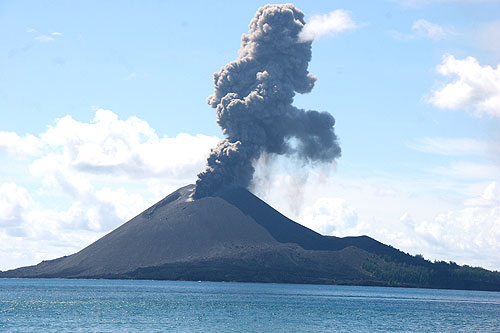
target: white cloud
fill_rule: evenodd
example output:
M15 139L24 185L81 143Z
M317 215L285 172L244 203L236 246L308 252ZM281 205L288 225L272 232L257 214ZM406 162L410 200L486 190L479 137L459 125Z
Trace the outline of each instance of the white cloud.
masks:
M436 69L440 74L446 77L452 77L453 81L449 82L439 89L432 92L432 96L427 100L439 108L456 109L461 108L470 111L479 116L486 115L496 117L500 117L500 64L495 68L486 65L482 67L474 57L468 57L463 60L457 60L451 55L447 55L443 57L443 63Z
M491 182L484 190L482 196L483 199L489 201L493 204L500 204L500 185L496 182Z
M354 208L347 203L343 198L335 198L321 197L313 204L305 208L300 218L301 223L314 230L324 235L347 236L346 231L355 227L358 221L358 215Z
M419 36L432 39L443 39L446 35L445 31L440 25L432 23L424 19L420 19L415 21L412 26L412 30L415 31L416 35Z
M106 179L153 180L183 185L194 180L197 173L204 169L207 156L211 148L217 144L219 138L200 135L179 134L175 137L159 137L148 123L136 117L132 117L126 120L120 120L112 111L98 109L91 123L79 122L68 116L59 119L43 133L33 143L43 147L43 154L30 165L31 174L44 180L45 184L54 185L69 195L80 196L79 190L88 187L86 179L93 176Z
M43 148L44 154L39 159L35 160L31 168L32 173L39 175L48 174L50 170L55 169L60 170L65 169L83 173L119 176L123 175L136 178L154 178L185 179L190 177L204 168L206 158L211 148L215 146L220 138L201 135L180 134L175 137L159 137L147 122L135 117L124 120L119 120L117 115L110 111L99 109L91 123L79 122L68 116L59 119L43 133L36 137L29 135L23 137L11 132L0 132L0 147L10 153L35 154Z
M59 32L52 32L51 35L56 36L63 36L63 34Z
M10 154L21 156L30 155L35 155L41 150L42 144L40 140L34 136L29 134L24 136L20 136L14 132L10 132L0 131L0 152L5 151Z
M25 219L26 210L32 205L32 199L27 190L13 183L4 183L0 185L0 226L3 228L12 227L18 229Z
M445 256L457 258L456 260L465 263L500 269L500 261L497 255L487 255L500 253L500 188L497 182L491 182L484 190L481 196L467 200L465 208L439 214L432 221L423 221L414 223L414 229L418 238L422 240L427 247L426 252L430 253L430 249L443 260Z
M354 29L358 27L348 11L340 9L338 9L326 14L312 16L310 20L299 34L299 40L304 41L310 41L325 35L330 35L337 34L344 31Z
M197 174L205 168L206 158L211 148L217 144L219 138L202 135L179 134L175 137L159 136L147 122L136 117L122 120L111 111L98 109L92 122L79 122L68 116L59 119L42 134L35 136L30 134L22 136L12 132L0 132L0 153L4 151L14 157L29 158L30 188L25 188L13 183L0 184L0 241L0 269L13 268L22 264L34 264L41 259L48 259L69 254L83 247L137 214L178 187L194 182ZM22 244L30 244L33 248L23 248ZM16 252L7 257L1 253Z
M32 200L29 205L23 206L21 212L22 220L17 223L6 226L0 224L0 269L4 270L38 263L43 260L52 259L78 251L103 235L103 232L97 232L90 230L74 227L69 230L65 224L65 211L60 212L40 209Z

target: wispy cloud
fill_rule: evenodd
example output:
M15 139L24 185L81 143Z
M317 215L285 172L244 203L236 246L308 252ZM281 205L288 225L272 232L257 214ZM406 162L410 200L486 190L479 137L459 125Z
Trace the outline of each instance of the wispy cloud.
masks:
M52 41L55 39L51 36L47 35L40 35L33 38L36 40L42 42L47 42Z
M500 36L500 20L495 21L483 23L478 25L472 32L468 33L467 37L470 41L471 44L482 49L492 51L498 56L500 56L500 44L498 41L498 36Z
M326 14L312 16L310 20L299 34L299 41L310 41L326 35L332 35L340 33L347 30L355 29L359 27L351 16L351 14L347 11L342 9L338 9Z
M137 71L135 71L130 73L124 77L124 80L132 80L141 78L145 78L145 77L149 76L147 72Z
M500 147L493 141L481 140L469 138L453 138L433 137L417 138L409 147L421 152L445 156L450 157L448 164L435 167L427 170L432 174L447 178L458 179L467 181L481 179L488 180L500 178L500 167L493 162L500 153Z
M451 77L452 81L445 84L439 89L432 91L432 96L426 100L439 108L450 109L464 109L473 113L478 116L487 115L494 117L500 117L500 63L496 68L486 65L482 67L474 57L468 57L462 60L455 59L453 55L444 55L442 64L437 67L438 73L446 77Z
M487 156L491 154L491 148L494 146L492 142L488 142L470 138L453 138L433 137L417 138L415 142L409 145L413 149L423 152L447 156ZM497 152L500 153L500 147Z
M435 4L448 4L446 3L453 4L460 3L465 4L476 5L484 3L499 3L500 0L393 0L405 7L415 8L419 8L430 5Z
M439 25L432 23L424 19L419 19L412 24L412 29L418 37L419 36L432 39L441 39L445 37L446 33L444 29Z
M463 180L483 180L500 179L500 167L492 164L486 164L467 161L461 161L457 162L453 162L447 166L442 166L431 169L430 171L434 173L443 177L460 179Z
M447 37L453 33L452 29L448 29L424 19L421 19L414 21L411 28L412 32L410 33L404 33L397 31L391 31L392 36L396 39L406 39L425 38L434 40L438 40L443 39Z
M34 37L34 40L36 40L40 42L50 42L55 40L55 39L60 37L63 36L63 33L55 31L52 32L47 34L39 34L37 30L33 28L30 28L25 31L28 33L36 34L38 35Z

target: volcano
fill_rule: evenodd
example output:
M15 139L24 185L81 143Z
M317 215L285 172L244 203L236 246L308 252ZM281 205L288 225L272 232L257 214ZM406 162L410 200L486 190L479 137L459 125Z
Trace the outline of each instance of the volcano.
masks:
M214 196L193 200L192 195L196 186L188 185L177 190L129 221L75 254L0 273L0 277L31 278L101 278L226 281L290 283L341 284L492 290L500 291L500 273L443 262L430 262L419 256L412 256L366 236L341 238L321 235L287 218L244 188L229 189Z

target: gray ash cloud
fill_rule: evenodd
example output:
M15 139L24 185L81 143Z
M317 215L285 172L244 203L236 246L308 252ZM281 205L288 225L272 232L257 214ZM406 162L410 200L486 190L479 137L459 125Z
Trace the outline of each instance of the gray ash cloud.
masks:
M267 5L259 9L250 23L248 33L243 35L238 58L224 66L219 72L214 74L215 93L207 99L208 104L216 110L219 123L226 137L211 152L208 158L206 170L198 175L194 197L199 198L213 195L228 188L237 187L248 187L254 174L253 162L263 153L294 155L307 162L329 162L340 156L341 152L334 130L335 120L330 113L298 109L292 105L295 93L309 93L313 88L316 78L308 72L308 64L311 58L311 41L299 42L298 36L305 24L303 13L291 4L283 5Z

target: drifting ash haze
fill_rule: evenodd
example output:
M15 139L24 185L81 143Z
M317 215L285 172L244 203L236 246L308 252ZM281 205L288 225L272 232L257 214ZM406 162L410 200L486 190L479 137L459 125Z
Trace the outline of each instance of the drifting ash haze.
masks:
M216 109L218 122L227 138L220 141L217 147L212 150L208 158L206 170L199 174L196 186L195 198L210 196L229 188L248 187L255 171L253 163L262 153L268 153L282 155L294 155L307 162L329 162L340 156L341 151L334 130L335 119L328 112L306 111L292 106L295 93L306 93L312 90L316 78L308 72L308 64L311 58L311 40L304 40L299 37L305 26L304 14L290 3L283 5L267 5L259 9L250 24L248 34L243 35L238 58L222 68L220 72L214 74L215 93L207 99L210 106Z

